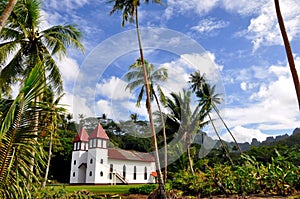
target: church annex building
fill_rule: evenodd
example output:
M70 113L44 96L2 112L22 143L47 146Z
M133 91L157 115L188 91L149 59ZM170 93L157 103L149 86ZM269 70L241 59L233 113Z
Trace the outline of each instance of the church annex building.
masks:
M99 123L97 126L89 136L86 130L82 128L73 141L73 146L70 177L70 184L127 184L150 183L155 183L156 172L155 171L155 161L153 156L148 153L144 153L108 147L109 138L102 126Z

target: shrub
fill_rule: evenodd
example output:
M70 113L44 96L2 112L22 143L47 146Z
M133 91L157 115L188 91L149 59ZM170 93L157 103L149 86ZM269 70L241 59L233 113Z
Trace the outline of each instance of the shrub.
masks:
M154 184L146 184L140 187L134 187L129 189L129 193L134 194L138 194L149 195L156 187L156 185Z

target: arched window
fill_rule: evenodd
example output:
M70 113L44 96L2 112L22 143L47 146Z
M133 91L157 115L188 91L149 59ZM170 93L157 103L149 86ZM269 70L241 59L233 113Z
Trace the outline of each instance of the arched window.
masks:
M90 164L93 164L93 159L91 158L90 160Z
M103 176L103 172L101 170L100 175L102 178Z
M74 165L76 165L76 160L74 160Z
M134 180L136 180L136 174L137 170L136 172L136 166L134 166L133 181Z
M90 171L89 174L89 176L92 176L92 171Z
M100 163L103 164L103 159L102 160L101 158Z
M75 172L73 172L73 177L75 177Z
M123 169L123 177L125 180L126 176L126 166L124 164Z
M144 180L147 180L147 167L145 165L144 174Z

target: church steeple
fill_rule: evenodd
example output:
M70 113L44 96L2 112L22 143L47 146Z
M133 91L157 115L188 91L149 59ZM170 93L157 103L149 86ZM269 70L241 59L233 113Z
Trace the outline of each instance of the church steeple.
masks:
M73 142L73 149L74 151L79 150L88 150L88 145L89 137L87 132L83 127L74 139Z
M94 129L89 138L89 148L107 148L109 138L105 131L101 125L102 124L98 124L96 128Z

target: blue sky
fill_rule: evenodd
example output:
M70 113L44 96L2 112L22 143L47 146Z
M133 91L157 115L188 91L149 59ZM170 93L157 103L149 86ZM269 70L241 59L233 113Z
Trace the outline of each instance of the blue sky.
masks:
M207 78L213 83L217 85L218 92L222 93L224 100L220 107L225 120L240 142L249 141L254 137L263 140L268 136L286 133L290 134L294 128L300 127L300 117L298 109L296 96L276 18L275 8L273 0L234 1L228 0L168 0L162 5L142 3L139 9L142 36L146 59L157 67L164 67L168 69L170 79L162 84L165 92L178 92L182 89L188 87L186 82L190 73L198 69L206 74ZM86 48L86 54L70 49L68 58L60 61L61 69L64 80L65 96L61 103L70 105L69 110L73 112L75 119L80 112L87 116L96 116L106 113L110 117L117 120L129 120L129 114L135 112L142 118L147 114L143 105L139 108L135 107L135 94L125 90L126 84L124 77L130 64L134 62L138 55L134 24L127 23L123 29L121 25L121 12L110 16L109 13L113 5L101 0L70 0L66 1L51 0L43 2L43 27L60 24L76 24L83 34L83 43ZM297 68L300 72L300 0L280 0L282 13L285 20L287 32L291 43ZM223 138L229 140L229 135L224 131ZM211 132L209 126L206 131Z

